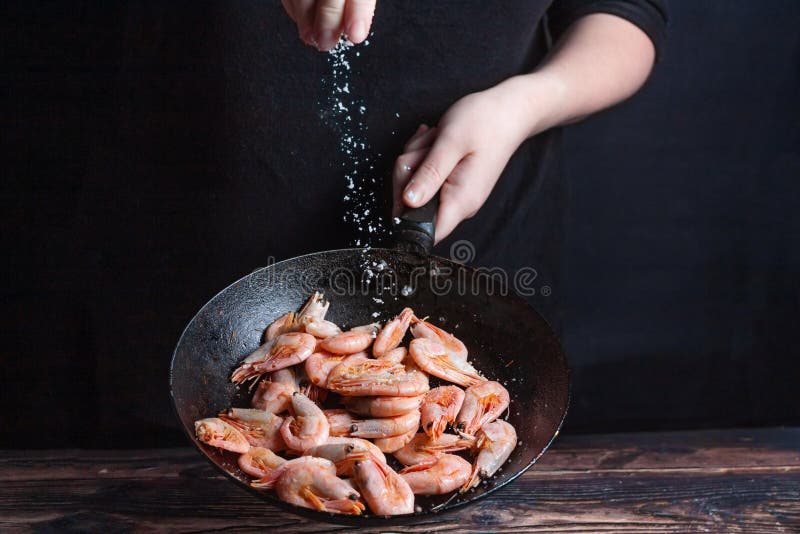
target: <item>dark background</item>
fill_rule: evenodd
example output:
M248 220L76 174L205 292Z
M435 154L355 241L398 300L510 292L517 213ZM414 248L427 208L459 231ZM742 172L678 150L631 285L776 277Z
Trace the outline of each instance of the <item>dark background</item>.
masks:
M262 264L268 253L281 258L299 253L290 242L269 252L258 246L257 230L248 246L226 234L226 228L254 226L268 214L269 202L249 200L247 178L238 175L237 158L252 148L234 134L233 123L258 129L261 118L246 109L226 108L224 94L248 89L232 85L241 64L230 60L229 10L225 2L189 4L179 19L150 24L148 7L79 2L6 5L2 12L4 125L0 216L5 257L1 278L0 412L0 447L165 445L185 443L175 426L167 392L167 369L174 343L195 311L220 288ZM563 293L566 309L564 343L574 366L573 401L567 431L606 431L800 423L800 352L797 348L800 259L800 147L800 3L792 0L694 2L673 0L667 51L644 90L626 104L566 130L565 152L571 199ZM332 248L322 234L304 245L313 250ZM296 202L314 202L314 192L294 193ZM130 41L152 44L152 50L126 47ZM288 221L271 232L299 231ZM274 39L296 39L292 31L282 31ZM165 43L163 36L178 33L182 38ZM286 132L302 141L301 128Z

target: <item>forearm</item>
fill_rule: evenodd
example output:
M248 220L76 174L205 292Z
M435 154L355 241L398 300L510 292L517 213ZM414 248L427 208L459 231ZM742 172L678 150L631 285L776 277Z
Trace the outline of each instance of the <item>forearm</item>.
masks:
M654 62L655 52L652 42L641 29L624 19L609 14L591 14L576 21L559 40L551 53L534 72L509 79L495 88L506 96L506 100L519 108L520 114L520 132L525 138L552 127L576 121L628 98L640 88L648 77Z

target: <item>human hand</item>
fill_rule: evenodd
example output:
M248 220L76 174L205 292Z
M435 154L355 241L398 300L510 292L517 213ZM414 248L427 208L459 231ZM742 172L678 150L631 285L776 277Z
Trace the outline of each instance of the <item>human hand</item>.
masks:
M511 156L520 144L534 131L524 97L524 88L515 83L505 82L489 90L468 95L455 103L445 114L437 127L432 128L422 125L406 144L402 155L397 158L393 172L394 200L393 212L396 217L402 212L403 206L420 207L429 201L438 189L440 197L435 233L437 243L449 235L460 222L475 215L488 197Z
M282 0L283 6L287 13L296 23L300 37L305 43L315 47L321 51L331 50L338 42L343 32L350 41L357 44L363 42L368 35L376 4L376 0Z

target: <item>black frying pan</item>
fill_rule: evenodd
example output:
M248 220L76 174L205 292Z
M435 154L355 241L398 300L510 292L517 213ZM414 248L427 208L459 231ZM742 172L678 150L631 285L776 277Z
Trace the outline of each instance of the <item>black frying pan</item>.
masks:
M558 340L545 320L523 300L512 293L504 296L499 285L480 271L442 258L427 256L433 242L433 222L436 203L406 213L395 231L399 241L396 249L349 249L320 252L283 261L254 272L229 286L209 301L188 324L179 341L172 360L170 381L174 407L189 438L212 463L243 487L265 500L300 515L317 520L358 526L404 524L420 516L452 510L486 496L519 476L541 456L557 434L566 413L569 397L568 367ZM259 345L264 328L285 312L298 309L314 291L322 291L331 303L327 318L345 327L390 319L406 306L457 335L468 346L470 362L486 376L504 383L512 396L508 420L516 429L520 443L497 476L460 496L416 497L421 510L412 515L386 517L373 515L349 516L316 511L281 502L273 493L253 490L249 485L250 478L238 469L235 455L199 443L194 434L194 420L211 417L232 406L249 406L249 390L230 383L229 376L242 359Z

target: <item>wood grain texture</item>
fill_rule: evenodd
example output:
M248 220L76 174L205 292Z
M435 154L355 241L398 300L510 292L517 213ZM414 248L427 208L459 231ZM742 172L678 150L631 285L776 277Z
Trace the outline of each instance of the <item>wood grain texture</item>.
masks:
M401 528L384 528L379 531L430 532L744 532L753 533L800 532L800 428L576 436L562 436L533 470L499 492L464 509ZM0 531L89 532L151 531L192 532L223 529L232 532L281 528L283 532L318 532L347 531L348 527L317 523L286 513L260 501L224 479L193 448L120 451L0 451Z

